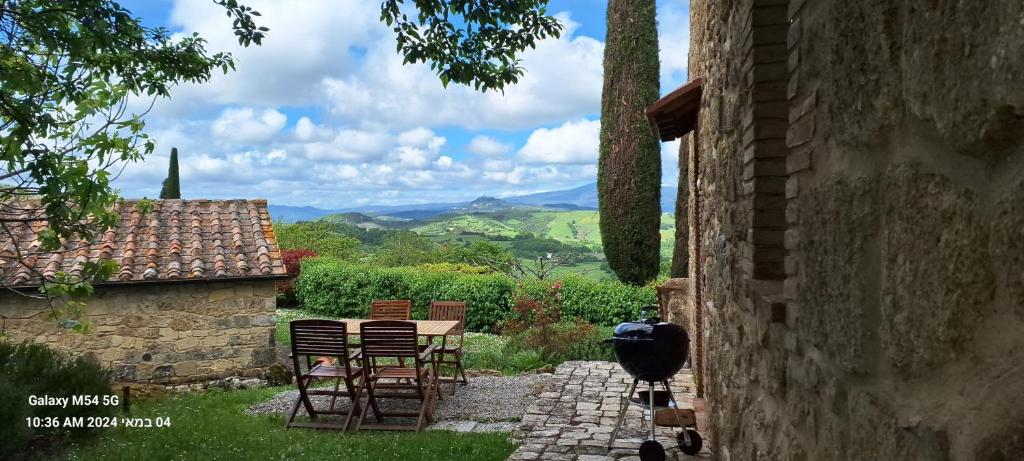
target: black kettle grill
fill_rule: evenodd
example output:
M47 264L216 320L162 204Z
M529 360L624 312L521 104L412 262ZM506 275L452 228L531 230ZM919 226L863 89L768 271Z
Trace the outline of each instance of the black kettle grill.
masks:
M677 442L682 452L691 455L697 454L702 446L702 440L695 428L683 424L676 409L677 405L668 383L669 379L683 368L689 355L689 336L682 326L661 321L657 316L644 318L644 313L651 310L657 311L657 306L645 306L641 311L641 319L634 322L621 323L615 329L612 337L605 340L612 343L617 361L634 379L626 397L622 398L617 422L609 440L609 449L616 438L627 409L627 405L637 405L646 407L650 410L649 438L640 447L640 458L644 461L661 461L665 459L665 451L662 445L655 440L654 423L655 412L660 409L672 409L682 430L677 437ZM640 380L648 382L648 390L636 392L636 388ZM656 381L664 386L665 391L655 391Z

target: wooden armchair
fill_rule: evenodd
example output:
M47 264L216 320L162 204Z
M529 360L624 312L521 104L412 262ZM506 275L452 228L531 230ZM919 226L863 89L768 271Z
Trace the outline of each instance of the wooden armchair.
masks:
M355 382L364 376L363 368L352 366L352 362L360 352L350 350L347 344L347 323L330 320L304 319L290 322L291 346L291 356L295 372L299 396L286 423L286 428L297 427L336 429L347 430L355 413L360 413L359 399L355 390ZM315 421L322 414L347 415L342 425L326 423L309 423L295 422L295 415L302 404L310 418ZM309 398L314 395L325 395L331 397L329 409L325 410L316 410ZM347 412L334 409L337 397L347 397L351 399L352 404ZM310 389L311 384L318 380L336 381L333 390L329 388ZM344 390L339 389L343 382L345 386Z
M444 365L453 365L455 369L451 377L438 376L439 382L452 382L451 394L455 394L455 383L468 384L462 359L465 327L467 311L465 302L453 301L432 301L428 315L430 320L457 320L458 324L449 334L442 338L441 347L435 348L434 353L438 358L437 362L439 366Z
M422 351L418 347L416 323L404 321L382 320L363 322L360 327L363 367L367 372L356 394L361 396L365 387L369 407L373 410L377 424L365 424L367 411L361 414L356 429L413 430L417 432L422 430L426 422L431 421L435 394L440 395L436 372L436 363L433 359L434 346L429 346ZM419 412L382 412L376 402L381 398L419 399ZM379 358L392 358L409 359L413 366L371 366L371 362ZM382 424L385 416L417 417L415 425ZM395 380L391 384L385 380Z

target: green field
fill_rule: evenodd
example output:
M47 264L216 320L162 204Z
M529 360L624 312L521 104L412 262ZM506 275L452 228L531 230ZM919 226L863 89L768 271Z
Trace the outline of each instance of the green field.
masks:
M413 228L413 231L429 237L442 237L442 240L456 240L456 237L469 237L476 236L512 238L524 233L530 233L539 238L550 238L569 243L580 244L599 249L601 244L598 211L517 211L452 215L435 218ZM661 216L661 233L663 245L672 243L674 238L674 216L666 213Z
M481 214L464 214L447 217L413 228L413 231L428 237L452 236L469 235L480 235L492 237L505 237L512 238L519 234L519 230L507 224Z

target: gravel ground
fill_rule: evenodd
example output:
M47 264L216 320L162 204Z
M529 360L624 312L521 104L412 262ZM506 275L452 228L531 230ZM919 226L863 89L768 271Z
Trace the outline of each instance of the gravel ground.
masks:
M435 422L445 421L449 422L464 421L489 422L516 421L520 420L529 404L533 402L552 375L545 373L514 376L482 376L470 377L468 386L457 386L455 397L450 395L450 384L443 384L444 400L435 400L434 417ZM280 414L287 416L298 397L297 389L278 393L270 400L253 405L246 410L246 414ZM380 399L380 408L385 411L399 409L409 411L414 411L419 402L414 400ZM315 408L327 408L329 404L329 397L315 395L312 399ZM349 399L339 398L336 404L336 409L348 410L349 406ZM299 415L305 415L305 410L300 408Z

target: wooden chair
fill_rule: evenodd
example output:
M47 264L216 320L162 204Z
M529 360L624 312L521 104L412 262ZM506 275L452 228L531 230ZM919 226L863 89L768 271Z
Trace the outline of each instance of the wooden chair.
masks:
M315 319L303 319L290 322L291 350L299 396L286 423L286 429L292 427L303 427L347 430L355 413L360 413L359 399L355 390L355 380L364 377L363 368L352 366L351 362L358 356L359 352L350 350L347 344L348 331L345 322ZM309 417L315 421L322 414L346 415L343 425L324 423L303 423L294 421L300 405L304 406ZM330 405L327 410L317 410L313 406L309 396L326 395L331 397ZM337 397L350 397L352 404L347 412L334 409ZM335 380L333 391L329 388L310 389L311 384L318 380ZM345 386L345 390L338 390L343 382Z
M454 396L456 383L468 384L462 359L466 316L466 303L457 301L432 301L428 315L430 320L455 320L460 323L447 335L442 338L441 346L435 349L434 354L438 356L438 366L447 365L455 366L455 370L450 378L438 375L439 382L452 382L451 392ZM458 342L454 344L449 343L449 336L453 342L458 337Z
M370 320L411 320L411 300L374 300L371 303ZM404 358L400 358L399 362L403 367L405 363ZM377 364L373 362L374 367Z
M418 345L416 323L403 321L380 320L360 323L363 367L368 371L365 378L361 382L356 394L361 396L365 387L369 407L373 412L378 424L365 424L367 412L362 412L355 429L413 430L417 432L422 430L426 422L431 421L435 393L441 395L435 374L437 365L433 359L434 346L428 346L421 352ZM402 412L383 413L376 404L379 398L417 399L421 402L417 413ZM371 361L380 358L399 358L410 359L412 366L386 366L371 367ZM382 424L385 416L410 417L417 417L415 425ZM384 380L395 380L393 384ZM402 384L403 379L410 384Z
M411 300L373 300L371 303L370 320L410 320L411 316Z

